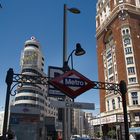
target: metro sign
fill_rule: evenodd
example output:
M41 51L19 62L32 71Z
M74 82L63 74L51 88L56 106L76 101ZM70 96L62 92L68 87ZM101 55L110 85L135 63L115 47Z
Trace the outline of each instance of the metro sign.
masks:
M94 82L91 81L84 76L78 72L74 70L71 70L67 72L62 75L59 76L49 81L49 83L53 85L53 86L61 91L71 98L73 99L75 98L86 91L94 87L95 86Z

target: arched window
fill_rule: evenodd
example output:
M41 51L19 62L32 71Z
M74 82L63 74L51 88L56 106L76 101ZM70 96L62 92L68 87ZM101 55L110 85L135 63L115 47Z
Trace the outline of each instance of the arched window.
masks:
M118 80L117 75L114 74L117 73L117 70L115 69L116 65L115 66L116 61L115 46L116 46L114 36L113 38L113 33L111 29L107 29L106 33L105 34L103 39L104 45L103 60L104 58L104 67L107 69L104 69L105 77L106 81L109 82L116 82L117 78Z

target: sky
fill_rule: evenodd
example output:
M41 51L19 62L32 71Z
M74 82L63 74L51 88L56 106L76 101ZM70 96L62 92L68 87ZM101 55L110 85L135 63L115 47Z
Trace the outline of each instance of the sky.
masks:
M86 52L86 54L78 57L73 55L73 59L74 69L76 70L89 79L93 81L98 81L98 68L97 64L96 43L96 26L95 22L96 12L96 4L97 0L9 0L0 0L2 7L0 10L0 49L1 47L0 56L0 110L5 106L6 86L5 80L6 74L9 68L13 68L14 73L20 73L20 62L21 52L24 47L24 42L29 39L33 36L39 41L41 45L41 49L45 59L45 73L48 73L48 66L62 67L63 61L63 8L65 3L68 8L76 7L76 8L80 9L81 13L77 15L71 13L67 10L67 46L68 48L67 53L67 57L75 48L75 44L79 42ZM95 108L99 108L99 90L91 89L79 96L75 100L76 102L80 102L95 103ZM100 111L98 109L93 112Z

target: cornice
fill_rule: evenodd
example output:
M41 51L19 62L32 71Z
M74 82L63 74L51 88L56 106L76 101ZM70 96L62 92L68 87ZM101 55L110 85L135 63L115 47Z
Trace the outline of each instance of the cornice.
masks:
M101 35L103 31L107 29L107 28L115 18L117 18L120 11L124 10L128 12L130 14L131 13L136 15L140 15L140 8L137 8L136 6L126 3L122 3L124 4L121 4L116 7L112 10L110 14L100 26L96 28L96 38L97 38Z

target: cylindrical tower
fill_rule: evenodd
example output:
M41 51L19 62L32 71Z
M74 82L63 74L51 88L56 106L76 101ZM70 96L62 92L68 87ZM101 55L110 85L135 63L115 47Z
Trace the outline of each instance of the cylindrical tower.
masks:
M39 42L34 38L36 37L31 37L31 39L26 41L24 47L24 49L21 56L21 73L23 74L32 75L36 75L45 76L47 75L43 72L44 64L44 59L42 54L41 51ZM22 87L18 87L17 92L15 99L15 106L21 106L32 107L40 109L43 114L45 113L44 111L48 109L45 109L45 105L47 101L47 85L39 85L27 84L23 84Z
M44 65L44 60L43 56L41 52L41 48L39 42L34 38L36 37L31 37L31 40L28 40L26 41L24 46L24 50L21 56L21 68L22 70L26 68L25 67L38 69L39 70L43 71Z

